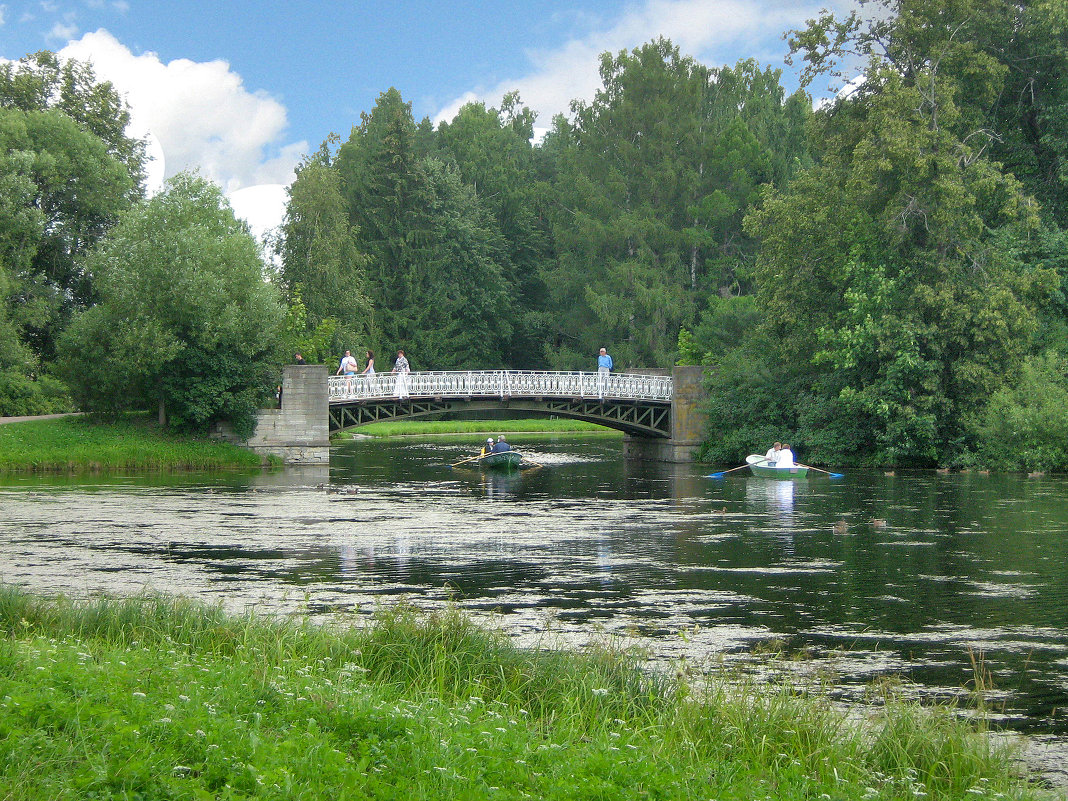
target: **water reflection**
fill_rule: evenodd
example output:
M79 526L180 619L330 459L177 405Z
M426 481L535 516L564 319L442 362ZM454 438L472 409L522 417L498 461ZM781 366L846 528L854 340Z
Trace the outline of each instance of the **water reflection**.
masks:
M713 482L704 468L623 461L616 439L516 438L515 445L545 467L509 474L449 467L472 450L471 443L441 439L355 442L337 449L330 467L243 474L50 477L10 476L0 487L0 568L5 581L76 595L153 589L185 593L241 610L247 606L317 615L363 613L399 599L430 609L452 602L529 642L551 635L576 646L607 634L625 636L660 660L724 658L757 671L768 669L758 647L771 641L808 659L776 663L776 670L837 673L843 697L863 698L869 682L889 673L899 676L918 694L941 698L962 695L972 679L972 657L980 654L999 691L1001 722L1017 730L1068 735L1068 526L1064 479L855 472L840 480L775 481L737 474ZM834 532L838 520L848 521L848 535Z

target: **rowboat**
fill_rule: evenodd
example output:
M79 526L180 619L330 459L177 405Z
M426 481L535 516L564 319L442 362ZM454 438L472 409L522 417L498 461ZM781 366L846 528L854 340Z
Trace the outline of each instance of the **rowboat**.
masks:
M753 475L762 477L780 479L798 479L807 477L809 468L798 466L787 468L770 467L765 456L753 454L746 457L746 461Z
M522 455L515 451L504 451L487 454L478 458L478 466L483 469L491 469L507 471L518 469L522 460Z

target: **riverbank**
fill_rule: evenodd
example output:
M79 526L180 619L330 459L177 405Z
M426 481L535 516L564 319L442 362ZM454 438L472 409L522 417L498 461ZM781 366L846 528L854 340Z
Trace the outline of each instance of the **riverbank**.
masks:
M80 415L53 418L29 420L0 425L0 471L76 472L98 470L204 470L260 467L261 457L247 450L219 440L178 436L162 430L146 418L130 418L111 423L98 423Z
M353 430L342 432L336 436L343 438L363 435L381 437L416 435L489 435L524 433L577 433L621 437L622 432L592 423L564 418L535 418L530 419L472 420L428 421L418 420L372 423Z
M186 600L149 596L75 604L33 596L8 585L0 588L0 796L12 799L67 797L224 798L404 797L414 799L484 798L841 799L1043 798L1044 794L1013 777L1008 757L945 709L931 711L891 699L862 722L845 718L820 691L715 680L699 699L682 679L645 673L635 655L610 651L523 650L451 612L426 617L403 608L379 614L368 627L327 629L288 619L230 615Z

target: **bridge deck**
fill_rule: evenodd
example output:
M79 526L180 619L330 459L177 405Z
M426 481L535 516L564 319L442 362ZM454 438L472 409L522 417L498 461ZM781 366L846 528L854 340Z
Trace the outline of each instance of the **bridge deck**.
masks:
M611 401L635 401L671 405L673 389L671 377L645 374L613 373L513 371L463 371L413 372L405 376L386 373L370 376L330 377L329 382L329 403L334 404L395 399L433 399L456 398L468 400L479 399L535 398L600 399Z

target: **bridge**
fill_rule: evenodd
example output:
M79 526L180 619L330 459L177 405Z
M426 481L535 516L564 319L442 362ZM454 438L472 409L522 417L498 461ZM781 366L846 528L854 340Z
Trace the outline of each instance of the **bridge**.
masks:
M382 374L371 376L333 377L329 379L330 430L335 431L372 422L445 413L503 409L583 420L618 429L635 436L671 438L670 411L672 395L671 376L626 373L602 375L597 373L512 371L413 372L405 376Z
M493 410L584 420L624 431L624 453L630 458L677 462L692 461L704 435L702 367L675 367L669 370L634 370L616 373L525 371L510 370L413 372L400 379L392 373L345 377L331 376L323 365L288 365L284 368L280 409L261 410L255 435L245 444L258 452L278 455L289 464L326 463L329 459L329 433L375 422L449 413L471 415Z

